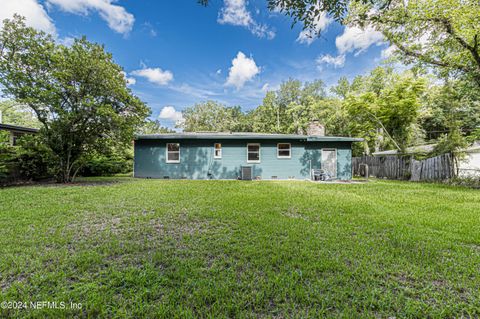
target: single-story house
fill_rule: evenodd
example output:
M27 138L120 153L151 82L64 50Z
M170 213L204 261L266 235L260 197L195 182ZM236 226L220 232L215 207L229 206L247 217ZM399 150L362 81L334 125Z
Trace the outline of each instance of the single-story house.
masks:
M459 176L463 177L467 177L480 176L480 141L477 141L462 151L465 153L465 157L458 163ZM425 155L429 153L434 150L436 144L427 144L423 145L419 145L407 148L405 151L404 155L413 155L417 154L421 155ZM388 150L386 151L376 152L372 154L377 157L382 156L393 156L398 155L398 150Z
M17 143L17 139L22 136L26 134L34 134L38 133L39 130L35 128L24 127L15 125L5 124L0 123L0 130L4 130L9 132L10 134L10 145L15 146Z
M312 170L323 169L332 179L347 180L352 179L352 143L363 140L358 138L312 135L268 134L246 133L177 133L169 134L137 135L134 144L134 176L140 178L189 179L300 179L311 178Z

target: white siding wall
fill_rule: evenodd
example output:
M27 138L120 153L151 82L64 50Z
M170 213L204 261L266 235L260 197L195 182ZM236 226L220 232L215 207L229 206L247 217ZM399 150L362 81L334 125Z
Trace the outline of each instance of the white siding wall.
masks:
M459 175L467 177L470 176L470 177L475 176L480 177L480 151L476 152L473 152L469 153L468 152L466 158L460 162L459 167Z

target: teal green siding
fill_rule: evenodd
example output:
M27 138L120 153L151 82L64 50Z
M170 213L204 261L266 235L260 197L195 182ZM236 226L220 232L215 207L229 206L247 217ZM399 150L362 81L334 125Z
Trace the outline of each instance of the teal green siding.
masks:
M258 176L262 179L270 179L275 176L279 179L291 178L300 179L310 178L310 168L321 168L321 148L337 149L337 178L344 180L351 180L351 142L319 142L268 140L257 141L253 140L187 140L152 140L136 140L135 147L134 176L142 178L163 178L168 177L174 179L186 178L191 179L236 179L240 174L241 166L253 166L253 177ZM180 163L166 163L166 143L180 143ZM247 163L247 143L260 143L260 163ZM277 143L291 143L291 158L277 158ZM214 143L222 143L222 159L214 159Z

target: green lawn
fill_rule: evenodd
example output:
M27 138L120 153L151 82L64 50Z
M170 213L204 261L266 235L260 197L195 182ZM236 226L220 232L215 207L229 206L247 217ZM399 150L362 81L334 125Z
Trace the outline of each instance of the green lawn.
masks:
M93 317L322 317L480 317L480 191L439 185L378 181L362 184L318 184L296 181L270 182L141 180L119 178L91 180L81 186L35 186L0 189L0 301L49 301L82 303L82 309L42 309L0 310L0 316L26 317L64 316Z

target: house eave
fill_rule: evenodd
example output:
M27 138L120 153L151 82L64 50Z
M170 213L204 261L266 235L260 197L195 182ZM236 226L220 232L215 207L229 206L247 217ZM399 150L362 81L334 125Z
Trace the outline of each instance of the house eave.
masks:
M30 133L38 133L39 129L26 127L19 126L7 124L0 124L0 130L4 130L13 132Z
M292 140L310 142L360 142L364 140L361 138L344 137L332 136L313 136L290 134L269 134L247 133L170 133L168 134L158 134L136 135L135 140Z

